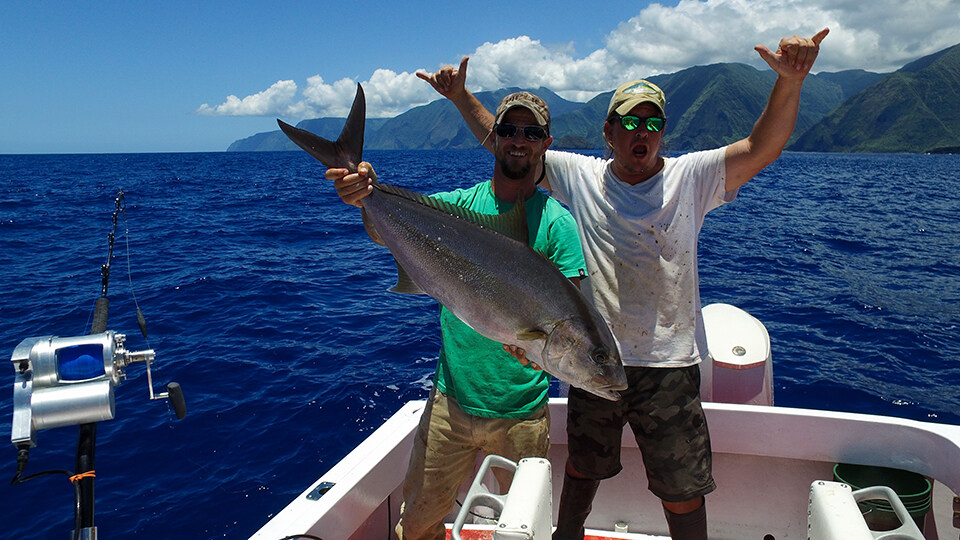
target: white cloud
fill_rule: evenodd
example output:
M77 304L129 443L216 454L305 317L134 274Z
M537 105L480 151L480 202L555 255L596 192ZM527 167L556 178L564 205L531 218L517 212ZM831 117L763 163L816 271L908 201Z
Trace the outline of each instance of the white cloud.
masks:
M310 111L311 115L318 117L328 116L333 117L345 117L349 111L356 91L356 82L346 78L336 81L331 85L325 84L319 75L315 75L307 79L307 86L303 93L305 107Z
M604 46L580 58L572 56L573 43L551 48L526 35L481 45L471 54L467 85L474 91L512 87L547 87L569 99L583 101L616 87L622 80L678 71L688 67L720 62L744 62L763 69L765 65L753 48L758 43L774 49L781 38L796 34L809 37L826 26L832 30L823 45L813 72L858 69L879 72L891 72L908 62L956 44L960 19L960 0L682 0L674 7L652 4L637 15L616 25L606 37ZM276 115L293 119L327 116L346 116L354 98L356 81L346 78L327 85L320 76L312 76L298 98L294 81L279 81L268 89L242 99L232 96L218 106L201 105L197 113L217 115ZM392 116L439 98L437 94L413 73L378 69L364 83L368 117ZM450 58L443 63L457 64L461 58Z
M605 49L598 50L581 59L572 58L568 52L573 48L569 46L559 50L549 49L527 35L494 43L485 43L472 54L468 70L468 84L477 89L495 89L505 87L547 87L559 93L585 91L596 94L595 82L584 84L585 82L605 79L610 69L610 53Z
M363 83L367 102L368 111L375 111L375 116L395 116L407 110L413 106L423 105L437 99L438 95L434 91L427 83L421 80L413 73L405 72L398 74L386 69L378 69L368 81Z
M268 89L241 99L233 95L228 96L225 102L216 106L204 104L198 108L197 113L207 115L232 116L263 116L277 114L281 111L289 112L298 111L302 108L295 101L297 89L296 83L291 80L282 80L275 83Z

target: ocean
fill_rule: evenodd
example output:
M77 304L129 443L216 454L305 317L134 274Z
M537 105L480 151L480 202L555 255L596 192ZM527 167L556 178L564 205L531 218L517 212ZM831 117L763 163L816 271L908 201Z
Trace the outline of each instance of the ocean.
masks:
M101 538L148 539L247 538L407 401L427 396L438 350L438 307L432 299L388 293L396 274L388 252L367 239L357 210L341 203L318 163L303 152L72 155L0 155L0 353L11 354L20 341L37 335L80 336L89 333L94 302L99 297L118 191L124 191L109 279L109 328L126 335L128 349L155 349L154 386L158 393L169 380L181 383L189 415L178 421L166 401L150 401L144 364L132 364L116 393L116 418L99 423L96 453L96 525ZM960 155L872 155L787 153L741 189L737 200L708 214L699 245L703 305L729 302L763 321L772 338L776 405L880 414L933 422L960 424L960 253ZM456 151L370 151L365 155L385 181L427 193L469 185L489 177L493 157L480 149ZM63 475L54 475L0 488L5 538L64 538L73 530L73 489ZM78 429L72 426L40 431L25 474L74 467ZM0 371L0 433L11 433L14 368ZM17 469L13 445L0 452L0 469L12 479ZM136 304L149 324L147 339L137 329Z

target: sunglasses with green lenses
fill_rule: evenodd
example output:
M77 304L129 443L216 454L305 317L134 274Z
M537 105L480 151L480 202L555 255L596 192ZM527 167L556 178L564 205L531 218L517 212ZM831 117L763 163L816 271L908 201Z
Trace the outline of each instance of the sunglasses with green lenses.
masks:
M626 116L618 114L614 117L618 118L621 126L628 131L632 131L643 125L647 131L658 132L662 131L665 125L665 119L661 117L641 117L630 115L626 115Z

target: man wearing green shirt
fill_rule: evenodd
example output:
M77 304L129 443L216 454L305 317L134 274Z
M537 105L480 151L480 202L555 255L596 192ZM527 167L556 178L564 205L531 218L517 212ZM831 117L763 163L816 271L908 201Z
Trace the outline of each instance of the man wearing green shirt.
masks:
M546 457L549 448L548 375L519 364L499 343L483 337L441 306L440 315L442 344L432 390L418 428L403 489L404 501L396 533L402 540L442 540L445 536L443 517L453 508L459 488L472 474L478 453L499 455L516 462L525 457ZM467 188L433 195L437 198L483 214L500 214L510 211L518 199L523 196L530 246L553 261L562 273L578 285L585 265L574 219L568 211L535 186L542 172L543 158L552 141L548 106L542 99L525 91L506 96L498 107L490 134L496 160L492 179ZM342 169L329 169L327 173L344 202L356 206L371 190L372 168L364 162L353 175ZM510 477L495 467L494 472L502 489L506 489Z

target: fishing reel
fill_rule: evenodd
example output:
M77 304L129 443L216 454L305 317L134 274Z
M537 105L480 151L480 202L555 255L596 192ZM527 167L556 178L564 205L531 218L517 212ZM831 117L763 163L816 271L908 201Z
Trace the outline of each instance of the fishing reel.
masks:
M172 381L164 393L154 394L150 364L155 358L155 350L130 351L125 348L125 335L107 331L101 333L72 337L43 336L24 339L14 350L11 361L16 372L11 442L20 449L25 445L36 446L37 431L66 426L92 423L113 419L115 415L114 389L126 378L125 368L134 363L145 362L151 400L168 398L178 418L182 419L186 414L186 407L180 385Z

